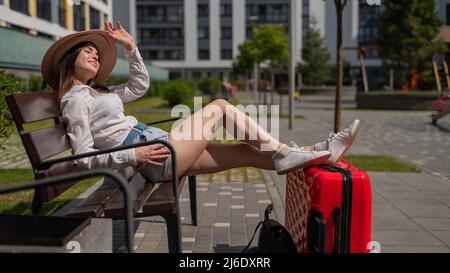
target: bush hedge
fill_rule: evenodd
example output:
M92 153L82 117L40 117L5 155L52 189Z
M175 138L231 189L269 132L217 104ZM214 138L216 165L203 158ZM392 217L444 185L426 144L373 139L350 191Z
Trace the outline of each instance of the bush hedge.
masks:
M13 129L13 120L10 112L6 103L5 97L15 92L22 91L23 87L23 83L21 78L9 73L7 73L4 71L0 71L0 148L9 136Z
M192 99L195 92L195 87L193 83L189 81L181 80L175 80L164 84L162 97L168 101L170 107L180 104L184 104L188 105L192 104Z

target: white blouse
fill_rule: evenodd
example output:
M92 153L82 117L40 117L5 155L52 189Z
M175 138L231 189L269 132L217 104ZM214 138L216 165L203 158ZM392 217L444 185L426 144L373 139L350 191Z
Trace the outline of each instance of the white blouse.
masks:
M96 151L101 149L112 148L121 145L130 131L138 122L134 116L125 116L123 103L129 102L135 100L145 94L149 87L150 82L148 72L141 56L137 48L129 51L125 50L125 57L129 64L130 78L127 83L107 87L113 92L109 93L103 93L99 92L87 85L74 85L62 98L60 104L63 121L66 125L66 131L69 137L71 143L73 155ZM81 159L74 161L80 169L89 169L106 167L116 170L120 170L130 166L137 166L134 149L129 149L108 154L104 154Z

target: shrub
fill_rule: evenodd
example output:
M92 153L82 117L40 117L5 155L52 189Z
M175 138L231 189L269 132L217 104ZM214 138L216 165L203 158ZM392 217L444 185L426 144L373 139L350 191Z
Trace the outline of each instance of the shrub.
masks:
M180 104L191 104L192 98L194 94L194 89L195 91L194 85L190 82L183 80L177 80L166 83L163 89L163 98L168 101L170 107Z
M148 97L156 97L161 96L163 95L166 82L152 81L151 80L149 92L147 92L145 96Z
M211 97L215 97L219 92L221 88L221 81L215 78L207 77L205 77L197 82L197 86L200 91L205 95L210 95Z
M19 92L23 88L22 83L22 79L12 74L7 73L3 71L0 71L0 148L4 142L5 142L9 135L12 131L13 127L13 120L11 114L8 109L5 97L15 92Z
M116 77L109 77L107 80L102 83L100 85L107 86L119 85L127 82L127 80L126 78Z
M38 92L45 91L52 91L52 90L51 86L47 85L46 86L43 90L42 88L43 78L42 76L33 76L29 78L28 79L28 86L27 91L30 92L35 92L40 91Z

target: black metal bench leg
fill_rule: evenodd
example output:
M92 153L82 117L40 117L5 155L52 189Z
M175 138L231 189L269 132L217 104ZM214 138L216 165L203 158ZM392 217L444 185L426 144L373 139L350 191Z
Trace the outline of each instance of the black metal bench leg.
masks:
M188 177L189 181L189 190L190 200L191 218L192 224L195 226L197 226L197 204L196 185L196 176L190 176Z
M39 196L40 194L39 190L37 189L35 189L35 193L34 194L31 208L32 214L33 216L39 215L39 213L43 205L43 204Z
M168 244L170 254L171 253L182 253L181 236L181 224L180 217L178 212L174 212L170 214L168 214L163 216L166 222L167 228Z

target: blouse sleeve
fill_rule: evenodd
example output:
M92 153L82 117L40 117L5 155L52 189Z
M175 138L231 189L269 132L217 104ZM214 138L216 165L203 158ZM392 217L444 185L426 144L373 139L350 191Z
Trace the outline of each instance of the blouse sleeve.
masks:
M97 151L99 150L94 148L94 143L90 128L90 116L92 105L86 97L80 91L76 94L68 97L61 100L61 108L63 121L66 125L66 131L70 140L72 148L72 154L75 155L90 152ZM134 149L128 149L107 154L103 154L80 159L76 160L77 168L85 169L106 168L110 168L115 170L119 170L129 166L137 166Z
M118 95L124 103L126 103L137 99L145 94L149 88L150 82L149 74L137 47L133 48L135 49L129 50L125 50L125 57L129 64L129 68L130 78L127 83L111 86L107 86L110 90Z

